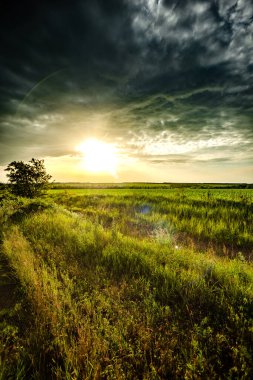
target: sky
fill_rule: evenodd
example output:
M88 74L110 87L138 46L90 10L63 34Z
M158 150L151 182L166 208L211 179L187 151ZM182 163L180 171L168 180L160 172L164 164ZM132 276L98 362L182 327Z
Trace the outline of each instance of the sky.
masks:
M164 182L253 182L253 0L65 0L23 1L3 0L1 4L0 21L0 181L5 181L4 169L9 162L43 157L47 169L55 181L112 182L135 181ZM100 170L92 170L92 163L85 164L85 142L91 139L101 143L114 153L117 164L112 170L102 166ZM97 151L98 160L106 159L106 151L97 144L90 147Z

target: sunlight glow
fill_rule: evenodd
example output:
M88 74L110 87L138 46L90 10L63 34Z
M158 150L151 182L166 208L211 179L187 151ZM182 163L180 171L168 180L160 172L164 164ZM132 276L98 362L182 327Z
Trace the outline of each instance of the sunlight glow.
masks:
M111 176L116 176L117 166L117 152L115 146L112 144L106 143L102 141L95 139L88 139L79 145L76 149L79 152L83 155L84 163L84 167L86 171L93 173L107 173L113 175Z

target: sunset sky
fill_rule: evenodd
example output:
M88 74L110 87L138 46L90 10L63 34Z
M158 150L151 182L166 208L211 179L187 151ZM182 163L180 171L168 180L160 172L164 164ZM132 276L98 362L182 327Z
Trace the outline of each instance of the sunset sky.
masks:
M253 0L162 0L68 0L20 1L2 0L0 12L0 39L1 43L0 72L0 182L5 180L4 169L8 163L14 160L29 160L33 157L44 158L47 170L56 181L112 182L131 181L174 182L253 182Z

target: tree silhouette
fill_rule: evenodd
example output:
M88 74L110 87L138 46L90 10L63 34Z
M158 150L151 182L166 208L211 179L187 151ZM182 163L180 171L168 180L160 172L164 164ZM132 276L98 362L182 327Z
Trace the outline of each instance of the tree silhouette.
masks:
M27 164L22 161L14 161L9 164L5 170L8 172L7 176L9 180L11 187L11 192L16 195L31 198L35 197L41 194L42 190L46 187L52 175L47 174L44 165L44 160L41 160L32 158Z

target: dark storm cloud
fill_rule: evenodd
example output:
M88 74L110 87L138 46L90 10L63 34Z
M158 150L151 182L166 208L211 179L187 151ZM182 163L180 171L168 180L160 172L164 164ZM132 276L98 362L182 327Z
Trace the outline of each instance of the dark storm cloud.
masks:
M64 2L58 3L53 1L40 4L24 2L16 4L7 3L5 11L1 12L2 20L3 60L1 67L1 83L3 91L8 95L14 94L14 98L21 100L31 87L47 76L61 69L70 70L69 83L62 83L63 88L73 85L73 87L82 90L82 86L96 83L96 76L103 66L102 73L117 76L123 74L126 70L124 63L129 61L134 53L134 47L131 43L130 30L128 26L130 21L126 7L123 2L106 2L97 0L90 2L86 1ZM7 97L5 105L9 105Z
M139 155L145 155L138 143L145 135L147 145L175 143L184 154L183 145L193 156L194 150L207 149L227 149L230 145L230 151L225 157L232 157L237 141L241 148L253 143L253 6L251 0L196 0L192 1L154 0L120 0L66 1L20 2L4 1L1 9L0 22L1 59L0 64L0 138L1 146L0 161L4 163L19 154L20 158L30 157L30 153L56 156L70 153L66 141L90 128L89 124L98 113L107 123L104 127L100 127L105 136L122 137L128 142L127 149L134 154L137 149ZM157 158L157 151L149 153L156 162L168 160L162 152ZM184 156L174 160L187 160ZM190 149L189 141L194 142ZM250 159L253 153L248 150Z

